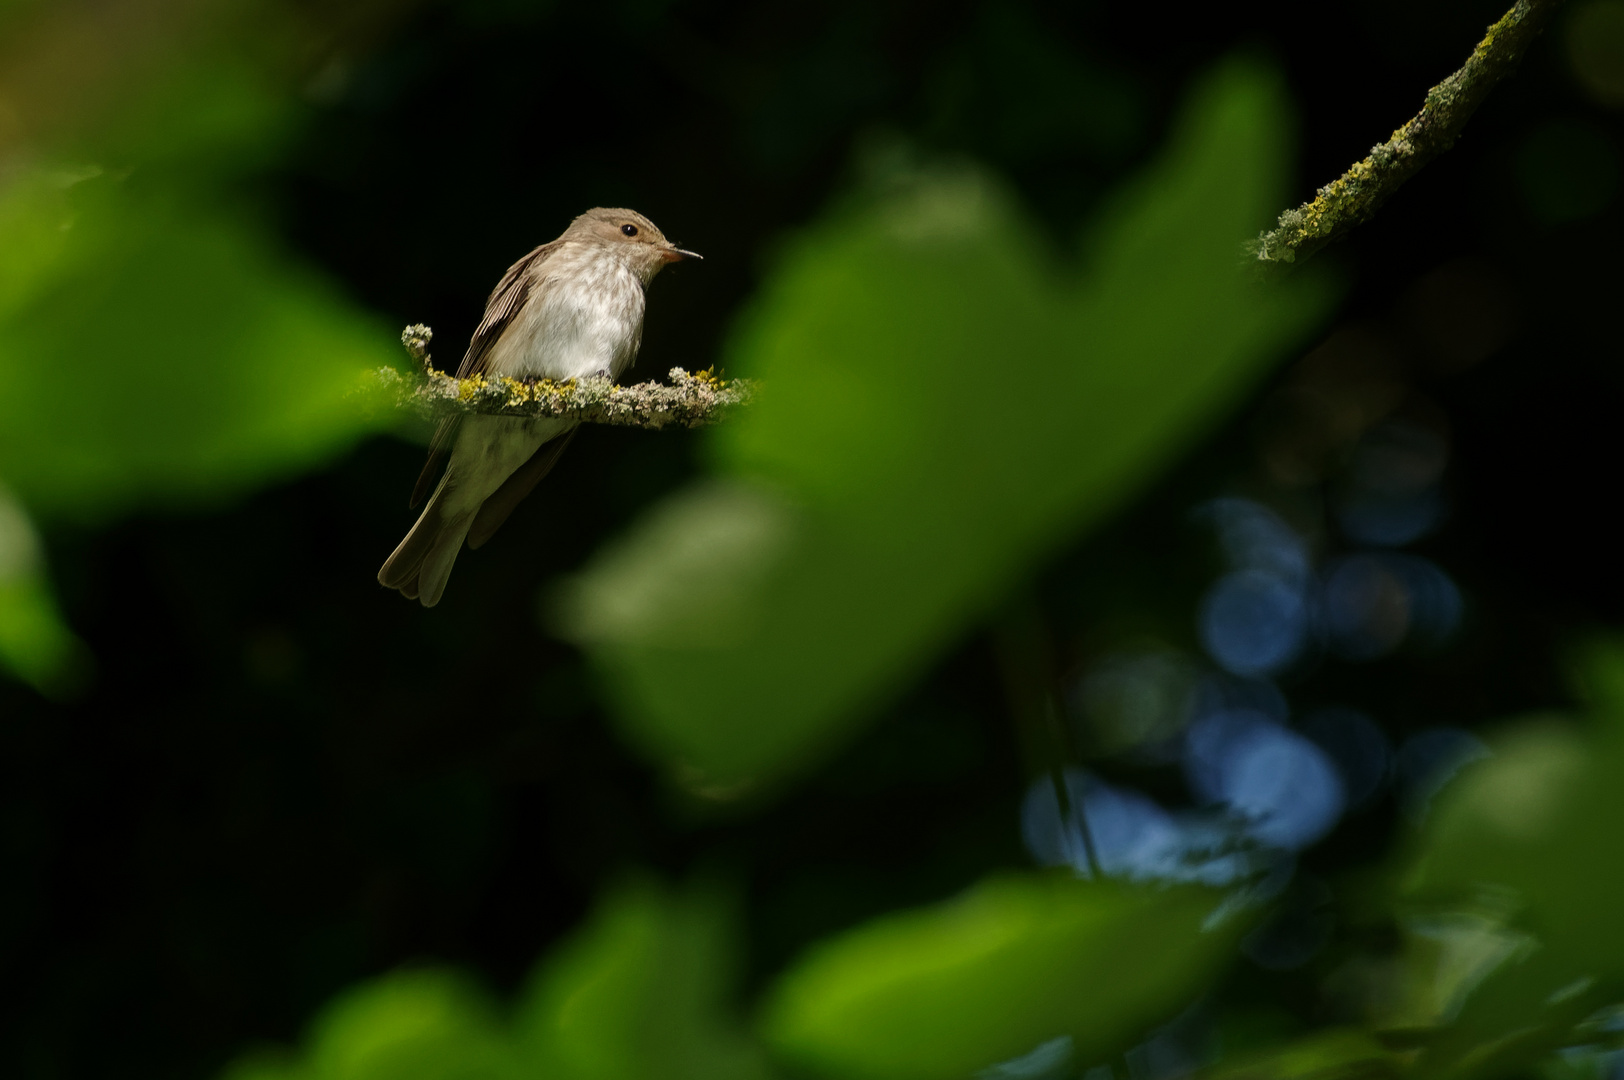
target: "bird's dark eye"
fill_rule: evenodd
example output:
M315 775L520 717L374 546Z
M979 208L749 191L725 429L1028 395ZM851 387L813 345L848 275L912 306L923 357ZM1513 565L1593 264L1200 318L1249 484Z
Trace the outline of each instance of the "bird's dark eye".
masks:
M628 237L634 237L638 234L638 230L637 226L628 223L621 227L621 232Z

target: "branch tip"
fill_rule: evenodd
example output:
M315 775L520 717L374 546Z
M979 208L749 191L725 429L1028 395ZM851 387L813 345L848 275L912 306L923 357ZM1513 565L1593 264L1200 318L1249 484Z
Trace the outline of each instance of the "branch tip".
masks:
M1518 0L1509 12L1492 25L1461 68L1427 92L1422 110L1336 180L1319 189L1314 200L1280 214L1275 227L1243 245L1243 252L1260 278L1275 277L1373 217L1380 204L1426 164L1453 145L1468 120L1498 82L1508 76L1564 0Z

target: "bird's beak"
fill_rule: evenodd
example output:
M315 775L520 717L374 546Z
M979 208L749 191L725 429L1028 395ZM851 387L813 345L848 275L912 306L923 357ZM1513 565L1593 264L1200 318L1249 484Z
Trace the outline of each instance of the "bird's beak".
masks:
M667 263L686 260L702 260L702 256L694 252L678 248L667 243L660 251L661 256Z

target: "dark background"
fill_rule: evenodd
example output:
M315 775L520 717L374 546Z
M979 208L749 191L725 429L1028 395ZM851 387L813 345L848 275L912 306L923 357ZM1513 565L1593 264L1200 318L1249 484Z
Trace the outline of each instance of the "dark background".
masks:
M290 1040L328 997L353 981L415 959L454 961L505 989L627 868L722 874L748 896L750 977L758 983L811 938L881 910L943 896L996 865L1026 865L1017 824L1024 775L992 646L983 634L962 641L854 746L771 806L731 818L696 812L615 740L580 655L547 635L537 616L539 590L694 471L695 435L600 428L583 432L554 474L484 550L462 558L446 602L429 612L375 586L376 568L404 531L422 447L378 437L327 469L203 514L142 514L103 528L51 527L47 553L68 621L96 654L96 679L78 700L53 704L18 683L0 681L0 954L7 974L0 1072L27 1077L207 1077L253 1040ZM374 25L306 84L305 124L288 155L250 180L289 243L394 321L434 325L439 363L452 368L501 270L589 205L634 205L707 261L671 271L654 288L639 373L706 366L780 237L837 198L868 145L900 136L929 153L975 159L1005 175L1067 251L1100 192L1152 152L1188 79L1239 47L1282 67L1302 118L1296 197L1305 199L1403 121L1502 11L1496 2L1195 5L832 3L483 3L423 5ZM1620 443L1618 203L1569 221L1542 202L1529 142L1554 121L1580 121L1618 145L1619 117L1584 98L1553 31L1479 113L1456 148L1417 177L1362 231L1330 252L1347 290L1335 321L1383 336L1406 385L1445 417L1452 441L1446 524L1416 548L1452 575L1468 601L1463 627L1447 646L1359 665L1330 659L1292 672L1287 690L1299 701L1358 701L1396 740L1426 725L1466 726L1565 702L1564 649L1585 631L1624 620L1613 508ZM1217 558L1189 508L1221 491L1257 485L1257 425L1272 384L1113 522L1045 570L1032 586L1061 680L1127 634L1151 632L1195 650L1194 607ZM1434 363L1415 290L1438 267L1466 265L1492 285L1508 330L1468 366ZM1326 877L1378 858L1396 827L1392 799L1348 820L1303 863ZM1292 975L1242 967L1231 990L1319 1020ZM1135 781L1170 794L1177 778L1135 765Z

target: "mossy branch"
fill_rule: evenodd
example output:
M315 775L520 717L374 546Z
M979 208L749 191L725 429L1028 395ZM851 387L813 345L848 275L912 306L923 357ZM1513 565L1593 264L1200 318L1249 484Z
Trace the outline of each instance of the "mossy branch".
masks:
M406 327L401 339L421 371L415 378L385 367L378 376L396 395L398 404L430 419L469 413L535 418L563 418L584 422L657 429L670 426L697 427L717 422L730 410L748 403L755 394L755 384L748 380L724 380L710 371L691 374L681 368L670 369L669 384L651 382L622 387L607 379L526 381L478 376L460 380L434 368L427 349L433 333L427 326L417 324Z
M1386 199L1422 167L1455 144L1467 121L1496 85L1512 71L1564 0L1520 0L1490 29L1462 67L1429 91L1420 112L1331 184L1319 189L1315 200L1281 214L1275 227L1244 246L1261 277L1277 276L1371 218Z

